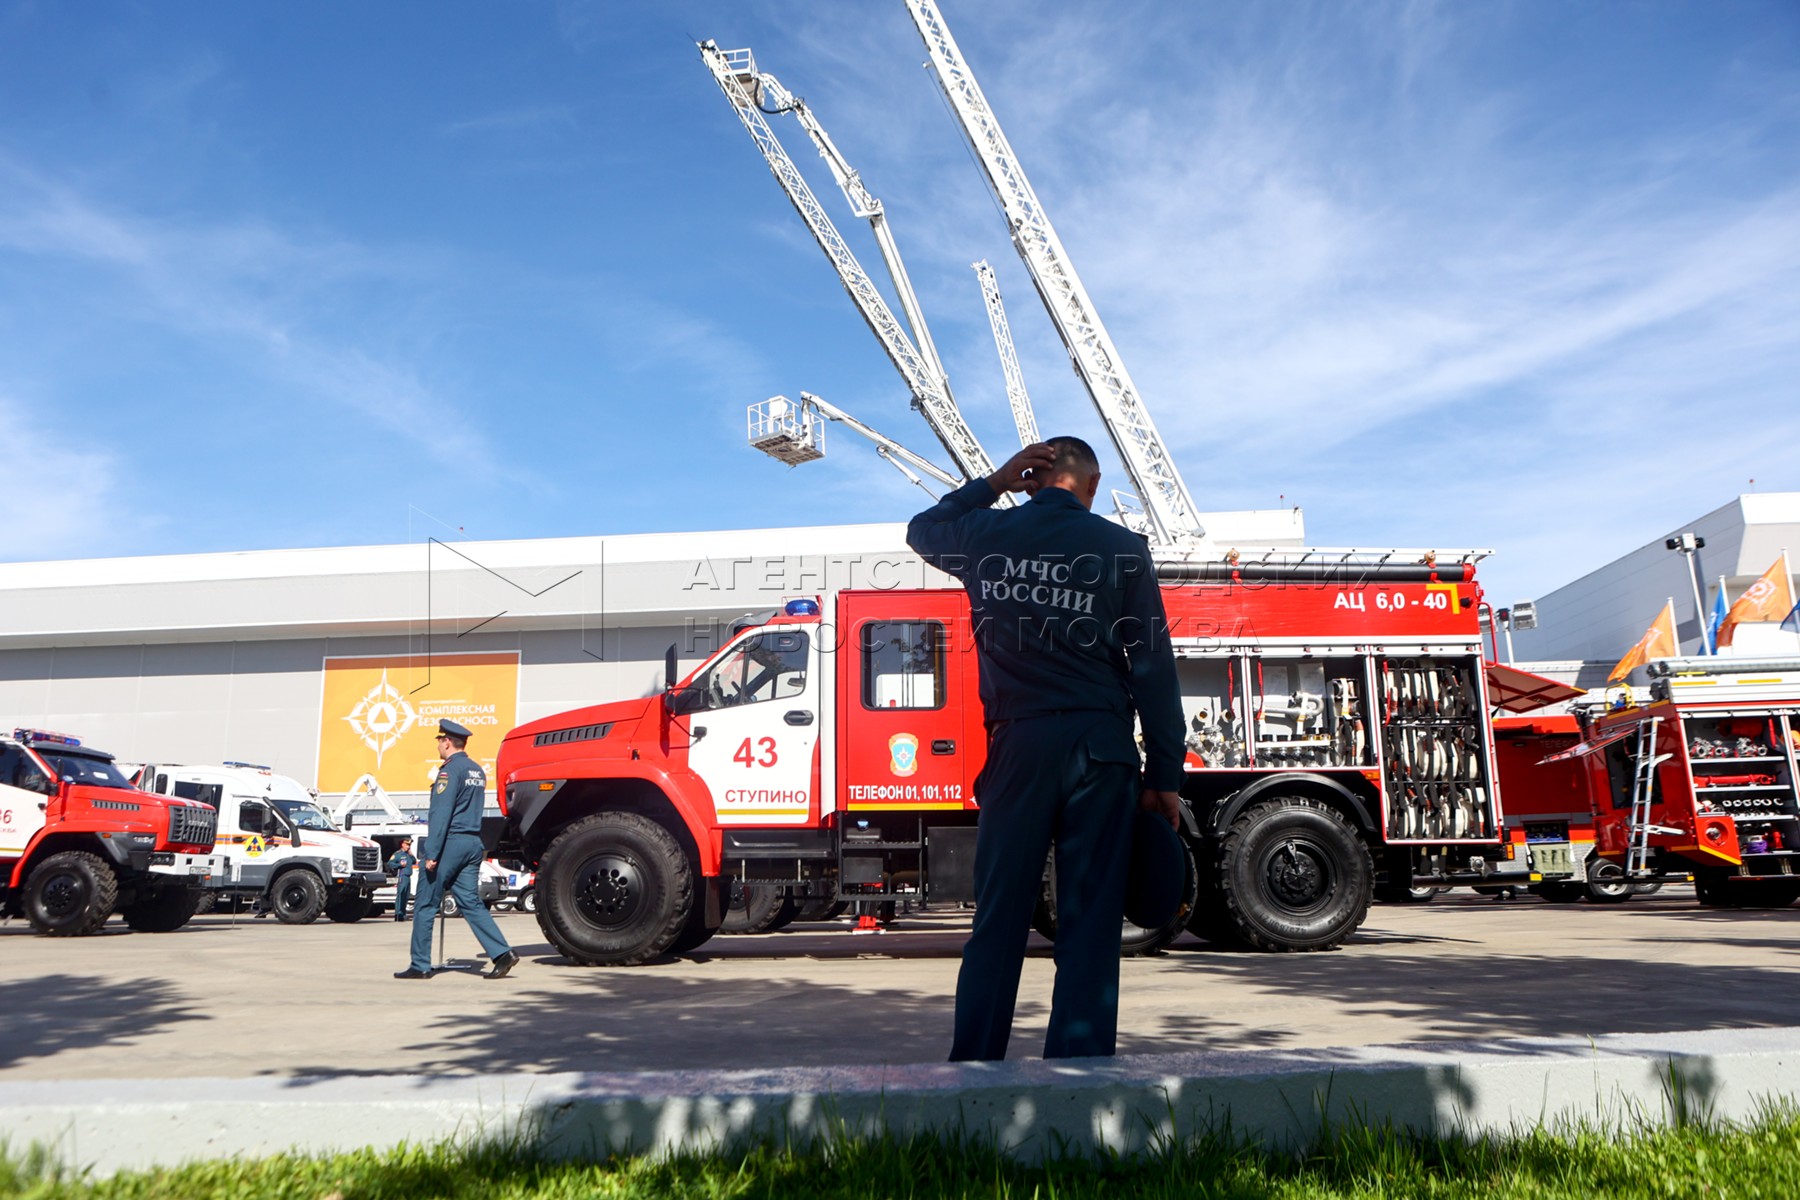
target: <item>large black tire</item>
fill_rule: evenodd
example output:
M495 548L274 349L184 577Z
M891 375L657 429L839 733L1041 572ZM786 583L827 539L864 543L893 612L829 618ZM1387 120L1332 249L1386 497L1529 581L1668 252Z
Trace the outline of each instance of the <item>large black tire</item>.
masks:
M325 914L331 921L339 923L355 923L370 915L374 908L373 896L367 893L353 892L343 892L329 898L325 906Z
M1629 900L1634 893L1634 886L1625 878L1624 869L1619 864L1603 859L1589 859L1587 873L1587 881L1584 886L1586 896L1592 902L1606 904L1618 904Z
M707 918L708 892L718 895L717 906L722 918L728 901L729 879L722 876L698 879L699 886L685 926L681 933L669 947L669 954L686 954L704 944L719 932L720 924L709 924Z
M159 888L122 909L121 914L127 925L136 932L155 933L172 932L186 925L196 912L203 894L198 890L180 886Z
M1587 895L1587 889L1584 884L1566 880L1556 880L1529 885L1528 890L1550 903L1563 904L1577 903Z
M23 906L28 920L37 933L54 937L83 936L97 932L115 910L119 884L110 866L100 856L80 851L64 851L49 856L35 866L26 879Z
M583 965L634 965L665 955L687 928L693 905L698 901L694 868L674 838L652 819L635 813L603 812L584 819L564 830L551 844L538 870L539 924L548 939L570 960Z
M1258 802L1239 815L1218 845L1215 876L1232 925L1241 939L1250 946L1267 951L1312 951L1330 949L1342 944L1364 921L1372 895L1373 864L1369 849L1341 814L1318 801L1303 797L1284 797Z
M198 892L195 915L202 915L214 912L218 905L218 893L211 889L203 889Z
M718 932L725 935L745 935L772 932L790 924L799 914L799 905L786 888L776 884L745 884L732 879L728 906L724 921Z
M282 924L301 925L314 923L324 910L326 899L325 887L318 876L308 869L296 868L283 873L272 882L267 897L270 909Z

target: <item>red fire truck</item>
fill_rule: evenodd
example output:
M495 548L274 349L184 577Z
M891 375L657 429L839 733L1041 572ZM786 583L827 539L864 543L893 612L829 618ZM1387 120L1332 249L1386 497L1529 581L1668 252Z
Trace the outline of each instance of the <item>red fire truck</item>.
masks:
M1592 801L1597 852L1627 879L1653 878L1670 871L1692 871L1699 901L1706 905L1734 907L1784 906L1800 897L1800 873L1793 864L1800 851L1800 795L1795 788L1800 755L1800 658L1744 659L1705 657L1652 661L1651 703L1602 711L1587 723L1580 743L1544 764L1547 771L1569 760L1582 762Z
M134 931L165 932L180 928L192 917L203 888L224 873L225 859L213 854L216 812L204 803L138 792L109 755L66 735L22 729L0 739L0 905L8 916L24 916L37 932L53 936L78 936L97 932L116 910Z
M905 897L953 903L970 899L977 798L973 786L986 752L968 604L961 590L842 591L742 623L716 654L679 682L671 647L663 695L580 708L513 729L499 752L497 778L512 837L538 873L539 920L549 940L581 963L629 964L697 947L720 927L729 880L789 887L797 896L883 902ZM1141 932L1140 945L1167 942L1185 925L1204 937L1269 950L1317 950L1338 946L1361 924L1374 893L1487 879L1504 848L1490 743L1488 672L1477 623L1473 555L1440 566L1435 556L1401 563L1311 551L1284 562L1160 562L1189 731L1183 839L1193 855L1186 905L1168 929Z

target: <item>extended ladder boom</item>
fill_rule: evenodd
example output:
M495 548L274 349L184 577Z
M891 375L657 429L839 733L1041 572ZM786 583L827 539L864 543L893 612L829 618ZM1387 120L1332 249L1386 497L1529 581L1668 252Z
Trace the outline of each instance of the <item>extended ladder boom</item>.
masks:
M992 473L993 465L954 403L905 276L878 201L869 195L809 113L800 117L858 213L870 219L914 328L928 353L915 346L810 189L763 116L765 112L806 111L772 76L758 72L749 50L722 51L713 41L700 43L702 57L781 186L833 266L851 298L907 384L916 406L961 472L970 479ZM763 99L775 102L771 111L761 107Z
M938 81L1006 215L1015 244L1135 486L1157 542L1166 544L1204 536L1194 503L1121 358L1008 141L933 0L905 0L926 47Z
M995 274L990 264L984 259L972 264L977 274L1004 375L1008 397L1022 446L1029 446L1041 440L1022 374Z

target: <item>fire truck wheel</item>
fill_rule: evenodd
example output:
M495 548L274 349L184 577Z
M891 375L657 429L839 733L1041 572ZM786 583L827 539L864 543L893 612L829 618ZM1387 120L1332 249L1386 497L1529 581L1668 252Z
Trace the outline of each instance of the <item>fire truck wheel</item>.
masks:
M136 932L155 933L172 932L187 924L195 913L202 894L197 890L184 887L167 887L156 890L120 910L127 925Z
M798 914L799 906L784 886L745 884L733 879L730 884L730 895L724 923L718 932L728 935L760 934L777 930L792 922Z
M1583 884L1566 881L1553 881L1530 885L1528 890L1548 902L1558 904L1570 904L1579 902L1586 894L1586 888Z
M195 915L201 915L213 912L218 905L218 896L215 891L208 889L199 892L195 911Z
M1372 892L1373 864L1369 849L1340 814L1315 799L1286 796L1253 804L1235 820L1218 847L1217 879L1232 920L1243 940L1255 948L1276 951L1328 950L1344 942L1365 919Z
M1800 897L1800 880L1786 879L1732 879L1728 872L1720 870L1696 870L1695 875L1696 896L1701 904L1716 907L1743 908L1774 908L1788 906Z
M295 868L281 875L271 885L268 898L270 906L276 917L282 924L301 925L313 923L324 909L326 899L324 886L316 875L304 868Z
M329 898L324 907L325 914L332 922L343 923L354 923L370 915L374 907L373 896L367 893L345 892Z
M538 921L547 938L568 958L583 965L635 965L663 956L685 930L696 896L694 868L672 836L652 819L635 813L603 812L571 825L552 842L540 865Z
M47 857L34 867L25 884L24 911L35 932L49 936L83 936L99 931L114 910L118 891L117 878L106 862L97 855L78 851L64 851Z
M669 947L669 952L673 954L684 954L698 948L719 932L720 925L707 923L707 888L718 894L719 911L724 912L728 896L728 880L722 876L709 879L701 878L701 889L696 896L683 931Z
M1625 878L1623 868L1617 864L1606 860L1590 860L1587 881L1584 886L1585 895L1592 903L1617 904L1629 900L1634 893L1633 885Z

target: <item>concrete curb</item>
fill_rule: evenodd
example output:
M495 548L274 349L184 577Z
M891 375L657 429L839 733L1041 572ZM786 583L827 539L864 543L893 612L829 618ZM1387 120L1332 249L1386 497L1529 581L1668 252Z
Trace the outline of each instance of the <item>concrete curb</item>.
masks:
M1571 1121L1666 1124L1680 1115L1739 1120L1753 1118L1762 1103L1800 1091L1800 1028L1743 1030L1233 1053L1197 1053L1104 1059L764 1070L472 1076L331 1077L0 1082L0 1122L14 1151L40 1142L68 1164L106 1173L207 1159L509 1138L528 1138L563 1157L715 1148L763 1137L806 1139L839 1134L957 1129L990 1137L1023 1160L1067 1152L1142 1152L1222 1123L1274 1146L1304 1141L1326 1122L1383 1121L1423 1132L1506 1132Z

